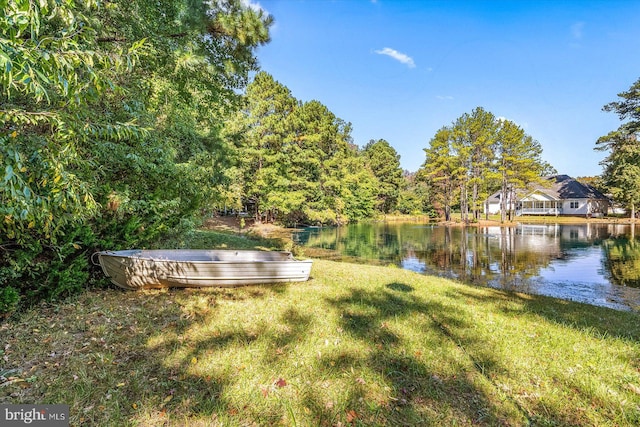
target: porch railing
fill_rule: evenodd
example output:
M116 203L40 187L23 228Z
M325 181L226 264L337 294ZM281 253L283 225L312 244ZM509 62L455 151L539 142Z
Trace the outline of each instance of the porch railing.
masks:
M516 216L527 215L558 215L562 214L562 208L521 208L516 210Z

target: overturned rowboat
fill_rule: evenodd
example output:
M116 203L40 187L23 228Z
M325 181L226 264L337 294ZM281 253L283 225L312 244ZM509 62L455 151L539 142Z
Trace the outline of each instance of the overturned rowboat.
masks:
M139 289L169 287L230 287L243 285L307 281L309 277L312 264L312 260L295 260L290 252L280 251L236 250L137 250L105 251L94 253L93 259L97 258L104 273L115 284L126 289Z

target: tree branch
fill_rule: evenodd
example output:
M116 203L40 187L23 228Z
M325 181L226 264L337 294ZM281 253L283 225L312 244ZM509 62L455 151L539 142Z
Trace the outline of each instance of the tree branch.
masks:
M128 38L116 36L111 36L113 37L99 37L95 40L100 43L123 42L128 42L129 40ZM171 38L181 38L185 37L190 33L186 32L182 32L180 33L168 34L164 36L166 37Z

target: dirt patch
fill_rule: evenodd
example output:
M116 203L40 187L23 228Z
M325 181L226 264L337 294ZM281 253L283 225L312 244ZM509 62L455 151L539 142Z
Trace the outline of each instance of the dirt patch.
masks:
M230 216L214 216L206 220L203 227L204 229L225 232L230 232L256 235L265 238L291 238L291 230L274 224L256 222L253 218Z
M253 226L254 222L253 218L244 218L244 225L241 220L243 218L236 216L215 216L205 220L203 228L210 230L235 231L235 232L242 231L246 231L245 229L251 228Z

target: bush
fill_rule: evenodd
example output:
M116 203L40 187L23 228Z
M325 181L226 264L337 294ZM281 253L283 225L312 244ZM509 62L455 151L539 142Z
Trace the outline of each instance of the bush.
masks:
M17 290L11 286L7 286L0 289L0 316L5 315L11 314L17 307L20 300L20 296Z
M80 225L68 227L59 239L56 245L44 245L37 234L31 235L30 239L19 245L15 243L5 246L0 254L0 309L0 314L7 314L23 305L31 305L43 300L59 300L79 292L83 289L89 280L90 275L88 254L94 240L94 236L88 227Z

